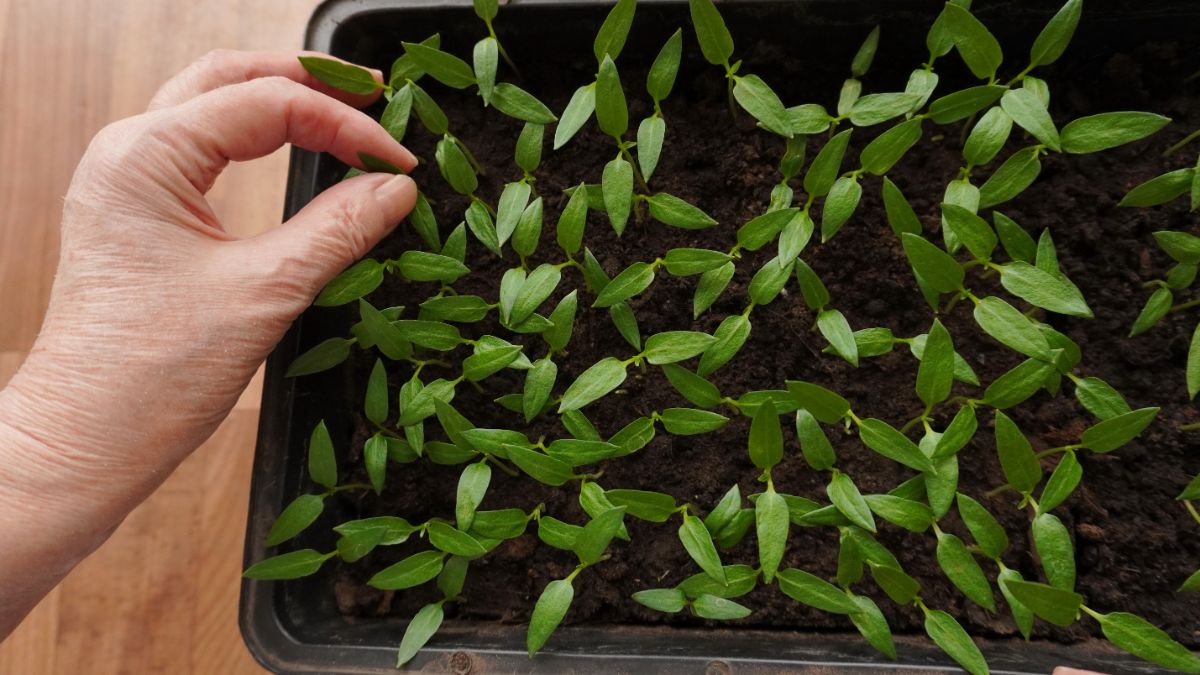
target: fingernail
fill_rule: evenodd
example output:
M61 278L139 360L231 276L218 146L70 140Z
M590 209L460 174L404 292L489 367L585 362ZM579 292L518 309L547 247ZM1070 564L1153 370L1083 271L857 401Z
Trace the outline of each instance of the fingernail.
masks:
M394 201L406 196L415 190L415 184L411 178L403 174L399 174L391 177L376 188L376 194L379 199L386 201Z

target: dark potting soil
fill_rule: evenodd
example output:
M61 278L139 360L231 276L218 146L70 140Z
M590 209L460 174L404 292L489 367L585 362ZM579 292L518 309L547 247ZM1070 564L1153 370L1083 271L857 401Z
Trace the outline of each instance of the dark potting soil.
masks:
M1182 371L1196 314L1173 314L1146 335L1128 339L1129 327L1148 294L1141 284L1164 275L1170 263L1153 242L1153 230L1197 230L1182 202L1151 210L1115 206L1132 185L1187 163L1187 153L1164 160L1161 151L1200 124L1200 82L1181 83L1197 66L1193 46L1164 42L1115 53L1101 45L1073 49L1063 61L1038 73L1049 81L1056 121L1109 110L1147 110L1174 117L1174 124L1146 141L1091 156L1047 156L1039 181L1001 210L1033 234L1051 228L1065 273L1078 284L1097 316L1088 320L1052 315L1041 318L1080 344L1084 357L1076 372L1102 378L1123 393L1132 407L1163 406L1159 417L1143 436L1110 455L1080 454L1085 476L1074 496L1054 511L1073 533L1080 591L1094 610L1137 612L1189 646L1200 647L1200 595L1174 591L1200 563L1200 529L1174 498L1200 467L1197 439L1177 429L1200 418L1186 396ZM765 210L783 143L740 114L731 125L721 71L700 61L690 35L675 91L663 106L668 128L663 157L650 185L700 206L721 224L701 232L678 230L643 217L618 238L602 213L589 213L585 242L611 276L635 261L649 261L675 247L730 248L737 226ZM736 358L710 378L725 396L782 387L785 379L811 380L844 394L858 414L901 424L923 410L913 388L917 362L903 347L855 367L827 353L793 282L772 304L753 310L751 337ZM856 329L885 325L900 337L924 333L933 319L882 211L878 178L866 177L863 201L849 223L829 244L811 243L802 255L828 285L833 301ZM660 433L641 452L602 464L602 487L659 490L708 511L734 482L747 494L762 490L746 451L748 419L725 410L733 420L715 433L686 438ZM581 573L567 623L704 625L689 614L663 615L630 600L636 590L671 586L699 571L676 539L676 520L659 526L627 518L631 542L614 542L609 560ZM450 618L524 623L544 585L571 572L575 556L539 543L533 523L526 532L470 566L462 603L447 605ZM804 42L804 46L738 40L745 71L763 75L788 103L833 103L857 42ZM734 280L713 307L693 322L690 303L697 279L660 275L648 291L630 302L645 335L667 330L713 331L724 317L744 310L750 276L774 251L770 245L739 260ZM452 518L458 468L421 462L390 467L384 496L342 494L335 498L345 518L398 514L416 523L431 517ZM983 412L977 437L960 454L960 491L978 498L1004 525L1012 542L1003 560L1031 580L1041 578L1028 535L1029 515L1011 494L984 496L1004 481L993 444L990 412ZM488 169L478 194L494 204L506 182L520 177L511 157L520 124L478 104L478 98L422 81L449 114L453 128ZM934 556L936 538L881 523L879 538L920 583L926 604L952 612L977 637L1017 634L1005 606L993 615L966 600L941 573ZM553 230L566 199L561 190L584 181L595 184L614 149L592 122L561 151L545 150L535 189L546 201L542 243L530 263L562 261ZM937 231L941 192L961 166L961 125L926 124L924 138L889 174L909 199L928 231ZM355 565L337 564L333 593L346 616L411 615L437 592L430 588L389 594L364 585L371 574L427 545L417 541L380 550ZM558 393L587 367L605 356L634 354L612 326L607 311L589 308L591 297L578 273L569 268L547 308L572 289L580 288L580 309L571 343L559 363ZM606 437L636 417L671 406L688 406L654 366L633 369L622 389L583 410ZM516 43L508 45L523 71L521 84L559 112L576 86L588 82L595 70L589 43L547 59ZM566 436L552 414L527 424L491 401L522 389L523 375L506 369L474 388L461 384L453 405L479 427L517 428L533 438ZM1075 442L1093 419L1075 402L1068 383L1057 398L1042 392L1009 412L1038 450ZM574 484L555 489L496 471L482 508L535 508L573 524L586 522ZM853 632L847 619L807 608L767 586L738 601L755 610L740 626ZM887 492L912 472L864 448L856 435L827 427L842 469L867 493ZM1020 360L977 328L966 302L941 317L985 386ZM468 201L450 190L432 165L434 139L414 122L407 143L424 161L413 175L432 202L444 235L461 220ZM865 91L901 91L908 72L922 61L921 34L901 36L885 27L879 57L865 80ZM783 564L833 578L838 550L837 529L792 527ZM786 423L787 452L774 473L777 490L825 502L825 476L808 468ZM501 273L518 262L510 250L500 260L471 239L467 258L472 271L455 289L494 300ZM436 288L389 279L370 299L376 306L407 305L406 317ZM621 58L633 127L651 108L642 86L649 59ZM879 601L896 633L921 633L921 611ZM498 334L524 345L531 359L545 353L540 337L509 335L490 318L463 335ZM1071 643L1100 633L1087 619L1068 630L1037 623L1037 635ZM970 83L953 54L938 62L941 95ZM383 259L423 244L403 226L372 254ZM726 564L756 564L754 533L721 557ZM363 476L358 450L370 431L360 419L344 471ZM633 40L648 37L650 57L676 25L636 27ZM994 164L976 170L977 185L1013 150L1032 142L1018 130ZM855 129L847 163L883 128ZM355 352L356 381L364 384L375 355ZM1001 293L996 281L971 278L976 294ZM953 510L941 525L970 540ZM458 370L429 367L422 378L455 377ZM412 371L391 365L392 392ZM855 590L882 599L868 576ZM980 398L983 390L957 383L956 393ZM1026 53L1020 38L1009 53L1014 62ZM797 55L828 53L829 63ZM809 159L825 138L810 140ZM435 419L426 432L439 437Z

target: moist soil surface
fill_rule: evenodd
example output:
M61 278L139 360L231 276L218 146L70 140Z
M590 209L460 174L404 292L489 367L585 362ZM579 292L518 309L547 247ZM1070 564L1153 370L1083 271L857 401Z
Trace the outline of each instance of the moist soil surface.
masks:
M1080 287L1096 318L1040 317L1082 346L1077 374L1099 376L1123 393L1132 407L1163 406L1160 416L1140 438L1108 456L1080 452L1085 477L1072 498L1054 511L1072 531L1080 591L1095 610L1137 612L1192 648L1200 647L1200 595L1174 591L1200 563L1200 528L1174 498L1200 467L1197 439L1177 429L1200 418L1185 392L1183 368L1196 313L1173 314L1144 336L1125 337L1147 294L1142 283L1163 276L1171 265L1150 237L1156 229L1197 230L1183 203L1147 210L1116 207L1132 186L1195 158L1196 148L1164 160L1161 151L1200 124L1200 82L1180 84L1198 65L1183 45L1162 42L1123 52L1088 47L1040 73L1052 87L1052 113L1058 122L1108 110L1148 110L1172 117L1176 122L1148 140L1090 156L1049 155L1037 183L1000 209L1035 235L1049 227L1066 273ZM700 232L679 230L643 217L618 238L601 212L589 213L585 242L611 276L635 261L649 261L675 247L730 248L738 226L766 208L783 142L756 128L743 113L731 124L721 71L698 60L690 36L676 89L663 107L668 126L665 149L651 186L695 203L721 224ZM917 362L904 347L855 367L827 353L793 281L775 302L752 311L753 334L737 357L710 378L725 396L782 387L785 379L811 380L844 394L858 413L901 425L923 409L913 390ZM802 255L821 277L854 329L885 326L901 337L924 333L933 319L883 213L879 177L865 177L862 204L842 231L827 244L811 243ZM732 421L714 434L676 438L661 431L641 452L603 464L602 487L662 490L707 512L734 482L748 495L763 489L745 451L749 419L724 409ZM699 571L676 539L677 520L659 526L627 517L631 542L615 541L609 559L581 574L567 623L704 625L698 618L652 612L629 599L639 589L671 586ZM540 544L533 524L524 534L471 565L462 602L446 606L450 618L488 622L525 622L542 587L574 569L574 554ZM691 298L697 279L660 275L647 292L630 301L644 336L666 330L714 331L722 319L745 309L749 276L774 253L770 245L739 260L734 280L711 309L692 321ZM338 507L346 518L388 514L419 522L430 517L452 518L458 468L420 462L391 466L384 495L338 495ZM991 412L982 408L978 435L960 454L960 491L978 498L1004 524L1011 541L1003 562L1028 578L1041 579L1028 534L1029 511L1018 508L1013 493L985 496L1004 481L994 448ZM879 537L918 581L927 605L952 612L976 637L1017 635L1000 595L994 615L967 601L938 570L933 533L914 534L881 522ZM520 178L511 156L520 124L478 104L478 99L425 80L424 84L446 109L455 130L488 169L478 194L494 204L505 182ZM541 244L530 264L561 261L553 226L566 202L562 190L584 181L595 184L614 149L592 122L562 151L546 148L535 186L547 213ZM904 192L936 241L941 192L961 167L961 125L926 124L925 136L888 175ZM819 102L831 109L856 43L823 44L836 66L814 66L765 41L741 51L746 67L777 87L785 103ZM430 588L387 594L364 585L371 574L427 545L417 541L379 550L355 565L338 564L330 591L347 617L410 616L438 592ZM633 355L603 310L594 309L580 274L569 267L544 312L568 290L580 288L580 308L571 342L559 361L558 392L601 357ZM640 415L686 403L655 366L634 368L622 389L583 410L606 437ZM1038 450L1073 443L1094 420L1075 400L1069 382L1057 398L1042 392L1009 412ZM533 438L566 436L552 414L526 424L491 401L522 388L523 374L506 369L475 388L462 384L453 404L479 427L517 428ZM510 46L523 70L522 84L557 112L594 71L589 46L581 45L560 58L546 59ZM585 523L575 484L555 489L496 471L482 509L536 507L566 522ZM754 613L736 624L764 628L853 631L847 619L813 610L767 586L741 599ZM940 317L985 386L1021 358L981 333L967 302ZM826 426L843 469L865 493L887 492L912 472L866 449L854 434ZM434 139L414 122L406 144L424 160L413 175L433 204L444 235L461 220L468 201L450 190L432 165ZM783 564L833 578L838 550L837 528L792 528ZM864 91L896 91L923 57L885 28L880 53ZM773 473L777 490L825 502L825 476L808 468L786 423L786 457ZM502 271L517 263L510 250L501 261L472 239L468 247L469 274L455 289L494 300ZM890 603L867 577L855 589L876 598L897 633L922 633L920 610ZM633 126L651 110L642 87L647 59L621 62ZM414 305L437 289L390 279L370 297L375 306ZM467 338L491 332L525 345L531 359L545 354L540 338L512 335L490 320L463 329ZM1037 622L1036 635L1069 643L1100 634L1097 624L1089 620L1065 630ZM970 83L955 55L939 61L940 95ZM383 259L423 245L402 225L373 255ZM726 564L756 564L753 533L721 556ZM978 186L1010 152L1033 142L1016 128L995 163L975 170ZM855 130L847 162L877 133L885 126ZM995 280L972 275L968 282L978 295L1002 292ZM375 355L355 352L356 382L364 384ZM345 461L350 478L365 478L356 449ZM970 540L953 510L941 526ZM421 377L456 377L458 370L429 367ZM392 365L392 389L409 376L407 366ZM370 426L360 418L352 447L360 448ZM956 382L955 393L980 398L983 390ZM655 51L672 29L664 26L651 38ZM809 159L826 138L810 139ZM431 419L429 437L442 433Z

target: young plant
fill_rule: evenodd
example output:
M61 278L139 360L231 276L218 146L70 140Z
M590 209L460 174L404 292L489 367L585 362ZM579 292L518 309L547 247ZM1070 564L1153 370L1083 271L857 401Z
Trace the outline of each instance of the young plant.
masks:
M314 574L329 560L370 563L380 547L401 547L402 559L373 573L367 585L393 593L432 583L438 591L411 619L399 643L398 666L411 662L442 625L445 604L468 600L467 570L506 542L526 535L569 556L570 563L540 580L525 642L531 657L548 644L590 571L638 542L642 520L687 556L687 576L633 593L632 600L652 610L719 622L746 619L756 610L742 597L771 584L790 600L848 619L871 645L890 659L899 653L874 593L919 614L928 637L969 673L988 673L987 661L957 618L925 601L951 592L992 613L1004 609L1027 639L1038 619L1066 627L1089 615L1114 645L1164 667L1200 673L1200 659L1134 614L1093 610L1077 591L1076 555L1068 523L1054 512L1075 494L1091 456L1116 452L1139 437L1158 417L1159 407L1133 408L1113 386L1086 373L1081 347L1046 321L1047 313L1088 320L1094 310L1062 268L1049 230L1034 235L995 208L1020 196L1040 176L1042 156L1098 152L1150 136L1170 120L1150 113L1106 112L1058 125L1049 112L1050 86L1030 73L1059 59L1078 24L1081 1L1068 0L1036 37L1025 68L1002 81L1002 46L963 0L946 3L927 34L928 60L910 73L904 92L863 93L863 81L881 41L878 26L857 49L832 115L818 102L787 107L773 89L733 60L734 40L712 0L688 0L700 56L723 69L732 113L738 106L784 146L769 204L737 227L730 242L707 213L678 197L648 187L669 151L664 105L686 53L682 28L671 34L650 65L645 89L653 109L629 140L630 110L617 65L636 12L635 0L618 0L593 40L596 79L575 91L559 120L530 93L497 79L498 59L507 57L494 32L495 2L474 3L490 34L475 45L471 63L442 50L438 37L406 44L385 85L365 70L329 59L307 59L304 66L327 84L360 94L382 90L388 101L380 123L400 141L413 111L437 140L435 162L448 187L469 202L462 222L445 233L424 195L406 220L423 244L389 259L364 259L332 280L316 300L318 308L357 304L357 318L342 335L312 345L291 362L289 378L321 372L348 361L357 345L371 365L361 402L362 448L336 455L333 440L351 433L319 422L309 440L307 473L317 488L286 505L267 535L267 546L307 545L330 500L388 491L392 464L431 463L456 476L453 510L413 522L392 514L338 523L334 549L298 548L259 561L245 571L247 578L283 580ZM904 391L914 401L911 419L891 422L868 416L848 398L817 382L792 378L735 393L718 371L735 360L750 338L754 311L793 312L837 360L816 368L856 368L905 344L914 359ZM888 223L931 311L926 332L905 338L884 327L853 328L851 302L837 303L814 267L817 227L822 245L847 225L876 177ZM600 486L606 468L637 452L657 452L656 438L686 439L747 428L742 468L763 487L745 496L737 478L713 505L640 484ZM474 89L485 107L524 122L514 150L515 173L494 196L477 179L481 169L419 81L425 76L453 89ZM961 130L963 163L935 201L937 223L926 223L888 173L935 128L944 136L953 125ZM536 190L547 126L555 123L553 148L562 148L593 115L616 152L593 158L599 185L573 180L564 200ZM634 216L692 232L694 244L611 262L612 277L586 244L589 211L603 212L619 236ZM698 277L692 300L693 319L711 309L741 270L745 297L709 332L684 325L644 336L634 308L661 301L665 277ZM1080 424L1077 442L1041 450L1009 413L1039 392L1060 396L1064 380L1094 421ZM892 528L926 538L945 585L928 594L877 535ZM988 494L970 495L960 483L959 453L978 452L981 419L987 421L1004 483ZM543 503L497 509L493 479L508 481L506 501L528 480L565 493L587 516L556 518ZM1169 295L1190 286L1200 260L1200 238L1165 231L1155 236L1178 265L1158 287ZM1134 188L1125 205L1145 206L1200 192L1198 170L1188 167ZM800 538L809 527L837 533L837 573L826 576L804 569ZM571 358L576 322L591 332L574 343L599 342L596 332L611 323L624 344L589 364ZM953 50L981 84L938 96L935 63ZM838 457L847 441L863 444L899 483L877 492L878 478ZM477 427L456 395L471 388L495 397L497 427ZM688 406L623 398L630 384L659 376ZM391 274L413 301L406 306L376 308L368 299ZM1022 357L1011 370L984 384L966 358L1009 358ZM467 230L495 256L513 250L519 263L504 270L467 255ZM999 509L1027 520L1031 548L1018 551ZM820 488L802 496L787 462L805 462ZM891 123L890 127L852 153L853 129ZM963 349L970 341L956 308L986 336L982 353ZM1198 478L1178 496L1197 522ZM1200 385L1196 338L1187 375L1191 396ZM554 247L540 245L546 218L555 219ZM1037 562L1028 580L1013 567L1023 558ZM1182 581L1182 592L1200 589L1199 571ZM754 270L742 258L771 245ZM395 170L373 158L362 157L367 170ZM755 564L731 564L743 545ZM996 163L1012 140L1024 146ZM361 472L365 482L341 482L340 476ZM940 244L926 235L941 228Z

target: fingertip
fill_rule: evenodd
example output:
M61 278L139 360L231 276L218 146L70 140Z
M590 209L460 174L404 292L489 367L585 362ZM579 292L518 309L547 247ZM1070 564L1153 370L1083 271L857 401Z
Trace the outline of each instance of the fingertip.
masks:
M408 176L404 174L398 174L391 177L375 188L375 195L384 207L393 213L398 218L403 218L412 208L416 200L417 190L415 182Z

